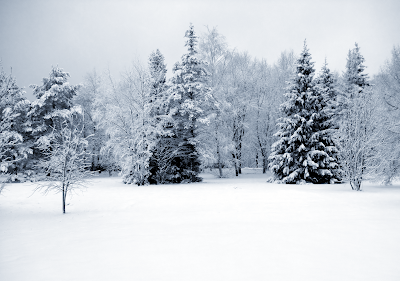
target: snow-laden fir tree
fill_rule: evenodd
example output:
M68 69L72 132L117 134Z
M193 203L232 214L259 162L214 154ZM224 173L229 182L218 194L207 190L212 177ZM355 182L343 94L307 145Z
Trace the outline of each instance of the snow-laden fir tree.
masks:
M166 85L166 67L164 57L158 49L156 51L151 53L148 64L150 76L149 82L150 92L149 97L150 115L154 118L155 126L160 126L169 127L164 121L163 117L166 113L165 103L167 86ZM151 152L151 156L149 162L149 169L150 173L148 181L152 184L163 183L166 172L170 165L169 160L172 153L168 150L169 136L159 132L155 137L156 139L156 143Z
M339 147L340 162L346 178L350 183L353 190L361 191L361 183L365 174L369 159L373 148L374 128L372 119L374 108L368 75L365 72L364 59L360 52L358 45L356 44L354 49L350 50L347 59L346 70L343 77L344 88L338 97L337 114L339 117L339 130L337 134L337 143Z
M335 115L337 108L337 98L338 92L337 79L328 67L327 61L325 60L320 73L315 79L316 89L321 97L320 102L321 108L320 112L321 130L319 137L322 144L325 148L324 150L331 158L330 170L333 176L331 181L340 181L342 177L341 172L340 165L338 165L339 159L339 152L334 140L334 136L338 129L337 119Z
M15 174L23 168L20 166L25 164L27 156L32 153L28 141L28 134L27 119L26 115L30 107L30 103L23 95L24 93L20 87L16 84L16 80L12 75L8 75L1 69L0 76L0 173L11 173Z
M188 49L188 52L182 56L181 61L176 63L173 68L174 73L170 83L170 87L168 91L170 100L169 109L173 117L173 127L171 131L173 135L170 140L171 145L174 149L174 156L171 162L170 174L167 181L172 182L194 182L202 180L197 176L200 172L200 166L199 153L196 147L196 127L198 122L204 121L203 105L209 94L209 90L206 84L208 75L204 67L204 62L197 57L197 38L192 24L190 27L185 33L186 41L185 45Z
M149 83L150 89L150 102L156 104L152 108L152 115L160 115L164 113L162 108L160 108L162 104L157 103L158 100L163 100L165 95L166 88L166 73L167 71L165 62L164 57L158 48L156 51L151 53L148 64L150 75Z
M31 132L34 144L34 157L36 161L43 156L38 147L43 147L43 144L49 143L49 139L48 137L53 130L57 130L61 125L63 121L61 117L47 118L47 116L56 110L70 109L73 105L73 99L81 85L70 85L68 81L70 75L61 68L53 66L48 78L43 78L43 82L42 86L34 85L29 86L33 89L33 93L37 99L31 103L31 108L27 115L30 118Z
M331 144L326 138L328 134L327 121L328 117L323 109L326 104L324 96L318 89L313 81L314 73L314 64L311 60L311 56L305 42L304 48L297 62L296 72L288 87L288 91L285 95L288 100L280 106L283 116L280 120L278 132L274 135L280 139L272 145L272 152L269 158L271 162L269 166L277 182L289 184L304 182L319 183L329 183L335 180L335 176L332 170L337 169L336 159L330 156Z

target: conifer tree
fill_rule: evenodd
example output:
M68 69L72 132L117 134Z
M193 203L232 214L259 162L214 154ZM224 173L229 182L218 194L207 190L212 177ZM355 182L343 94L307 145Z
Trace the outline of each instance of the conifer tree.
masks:
M311 56L305 42L303 50L298 60L295 74L288 87L288 91L285 95L288 100L281 105L281 110L284 116L280 119L279 130L275 135L280 139L273 144L272 148L270 168L278 182L290 184L304 181L314 183L330 183L335 177L331 170L337 168L336 160L327 153L330 151L330 143L326 141L327 131L326 121L328 119L323 110L326 103L323 95L318 89L313 81L314 73L314 64L311 60Z
M337 131L338 127L337 121L335 115L337 104L337 97L338 93L337 84L337 80L328 67L326 59L319 75L315 80L317 94L321 96L320 101L321 108L320 113L320 123L321 121L319 139L322 145L321 150L323 150L329 155L330 159L329 169L332 174L331 182L341 181L342 175L342 171L339 164L339 152L334 140L334 135Z
M43 147L43 144L49 143L49 139L48 137L53 130L57 130L59 129L63 120L59 117L53 118L50 117L51 113L57 110L71 109L73 103L73 97L76 95L80 85L73 86L68 83L69 73L63 71L63 69L58 67L53 67L48 78L43 78L43 82L42 86L34 85L29 86L33 89L33 93L37 99L32 102L30 111L27 113L30 120L32 130L31 132L34 143L34 157L39 158L44 156L37 147Z
M164 57L158 49L150 54L148 66L149 66L150 80L149 82L150 86L150 113L153 118L155 123L154 126L163 126L163 115L165 115L165 97L167 88L166 83L166 66L164 61ZM151 156L149 162L149 170L150 174L148 180L149 184L154 184L163 182L162 178L169 165L165 162L168 152L166 145L170 138L162 133L158 133L156 137L156 143L151 152ZM163 128L163 131L169 128Z
M27 119L26 115L30 106L30 102L24 97L22 89L17 85L16 80L12 75L7 75L1 68L0 75L0 172L11 173L17 173L18 167L25 164L26 160L25 160L31 152L28 142L28 128Z
M166 87L166 73L167 71L165 63L164 57L158 48L155 52L152 52L149 58L149 63L148 63L150 75L150 92L151 102L155 101L162 98L165 93ZM155 112L154 114L159 114L159 112ZM158 108L154 108L155 111Z
M171 162L170 177L168 181L173 182L194 182L202 180L198 176L200 169L199 153L196 147L196 131L197 123L202 121L204 117L202 107L209 94L208 88L206 85L208 75L204 67L204 62L197 58L197 38L192 24L185 34L186 40L185 46L188 48L188 52L182 56L181 61L175 64L173 70L174 74L171 80L171 86L169 90L169 110L173 117L173 124L171 141L171 145L174 149L174 156Z

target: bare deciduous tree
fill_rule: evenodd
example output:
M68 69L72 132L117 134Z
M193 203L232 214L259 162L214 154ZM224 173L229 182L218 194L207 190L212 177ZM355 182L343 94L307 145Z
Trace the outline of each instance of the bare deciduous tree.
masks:
M62 207L63 213L65 213L66 201L67 195L75 190L85 188L85 183L88 177L92 174L89 170L90 165L87 161L88 157L86 157L88 154L86 150L88 145L87 137L83 137L83 123L81 111L79 107L75 107L70 110L59 110L54 112L45 118L51 118L58 117L58 120L62 119L61 126L56 132L54 129L48 138L42 138L42 146L45 150L46 160L40 162L39 166L47 175L47 180L39 183L34 191L42 190L44 194L52 191L62 194Z

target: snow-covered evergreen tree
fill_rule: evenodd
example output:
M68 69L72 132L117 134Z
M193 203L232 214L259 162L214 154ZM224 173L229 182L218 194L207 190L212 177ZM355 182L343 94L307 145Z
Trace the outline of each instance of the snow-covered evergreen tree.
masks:
M164 121L163 117L166 113L165 103L166 101L166 92L167 88L166 83L166 67L162 53L157 49L156 51L151 53L148 64L150 76L149 83L150 90L149 99L150 114L154 122L155 127L160 126L169 127ZM170 148L167 144L169 143L169 136L160 133L155 136L156 140L156 143L153 148L149 162L149 169L150 173L148 181L152 184L160 183L164 183L164 176L169 166L169 162L166 161L171 153Z
M360 52L358 45L356 44L354 49L350 50L347 59L346 70L343 77L344 88L338 98L337 113L340 119L339 128L337 135L339 150L340 160L345 176L350 182L352 189L357 191L361 190L361 184L366 171L369 159L368 159L371 154L373 146L374 128L372 119L374 108L368 75L365 72L364 59Z
M43 144L49 142L48 137L51 132L58 129L63 120L60 117L50 118L46 117L56 110L70 109L73 105L73 99L81 85L69 85L68 78L70 77L69 73L63 71L63 69L58 67L53 67L48 78L43 78L43 82L42 86L34 85L29 86L33 89L33 93L37 99L31 103L31 108L27 115L30 119L31 127L31 133L34 143L34 158L37 159L43 156L39 149L37 149L39 146L43 148Z
M200 166L199 153L196 147L196 127L198 122L204 121L203 110L203 105L209 94L209 90L206 84L208 75L204 67L204 62L197 57L197 37L195 34L193 25L190 25L190 29L185 32L186 41L185 45L188 49L188 52L182 56L181 61L176 63L173 68L174 74L170 81L169 96L170 101L169 105L170 111L174 118L172 131L173 135L171 139L172 146L178 148L176 154L171 163L170 177L169 182L194 182L202 180L197 176L200 172Z
M314 74L314 64L311 60L311 56L305 42L304 48L297 62L296 72L288 87L288 93L285 94L288 100L281 105L281 110L284 115L280 120L279 126L279 130L275 135L280 139L273 144L272 148L270 168L273 173L276 180L282 183L299 183L303 181L314 183L331 183L335 178L332 169L336 169L338 165L335 159L328 154L330 150L330 145L326 141L327 128L325 124L327 118L323 110L325 102L324 96L318 90L313 80Z
M321 128L320 126L321 133L319 136L321 142L325 148L324 151L332 158L331 161L330 170L333 176L332 181L340 181L342 177L341 172L340 165L337 165L339 161L339 152L334 140L334 135L337 131L338 127L337 120L335 114L337 106L337 101L338 89L337 80L335 76L328 67L326 59L317 78L315 79L316 85L316 89L321 96L320 103L321 107L320 114Z
M23 95L24 93L20 87L16 84L16 80L12 75L8 75L1 69L0 76L0 172L7 173L17 173L18 167L24 164L20 162L33 152L29 149L27 119L26 114L29 109L30 103Z
M149 82L150 86L150 102L158 105L152 108L152 114L159 115L163 113L163 111L157 103L157 100L164 99L166 88L167 90L166 83L166 73L167 71L165 62L164 57L161 52L157 49L156 51L151 53L148 64L150 74L150 78Z

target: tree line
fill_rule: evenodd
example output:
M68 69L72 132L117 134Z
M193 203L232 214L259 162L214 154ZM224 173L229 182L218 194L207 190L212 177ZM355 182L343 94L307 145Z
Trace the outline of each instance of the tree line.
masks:
M70 172L80 176L90 171L119 172L125 183L148 184L180 183L201 181L199 174L201 169L210 168L216 170L219 177L225 177L229 167L238 177L243 167L258 167L272 172L271 181L290 184L306 182L317 183L331 183L349 181L353 190L360 190L363 179L370 178L389 184L399 175L400 139L399 123L400 103L400 48L394 46L391 59L381 68L380 73L371 78L365 72L364 59L357 43L348 53L345 71L341 74L330 71L328 62L317 72L306 42L299 56L292 51L284 51L274 64L252 57L247 53L230 49L224 37L214 28L210 28L198 38L192 24L184 35L187 51L173 67L171 77L167 79L167 68L162 54L158 49L150 54L147 66L134 62L129 69L115 78L109 71L101 74L95 71L88 73L82 86L68 84L69 74L59 67L53 67L48 77L39 85L30 86L36 98L32 103L28 100L12 75L8 75L2 70L0 76L1 113L0 156L2 173L8 175L8 181L23 181L29 179L59 179L62 174L67 184Z

